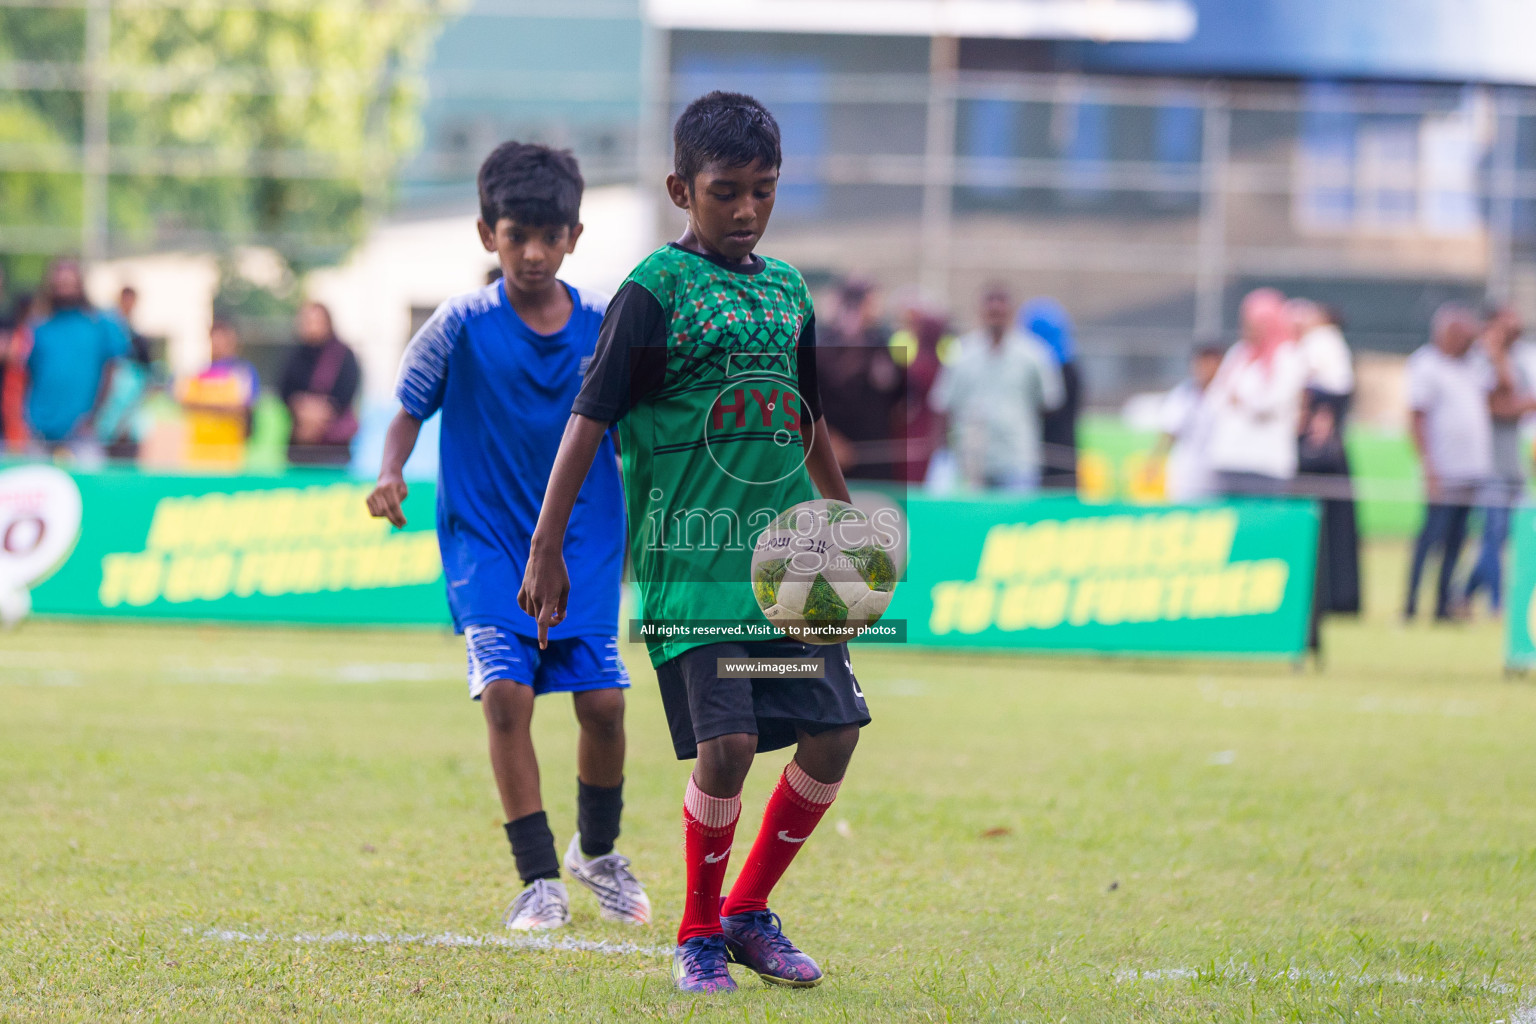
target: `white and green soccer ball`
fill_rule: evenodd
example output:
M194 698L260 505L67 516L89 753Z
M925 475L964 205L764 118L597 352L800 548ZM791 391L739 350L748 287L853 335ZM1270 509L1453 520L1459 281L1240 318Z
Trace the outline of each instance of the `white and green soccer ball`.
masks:
M894 593L898 572L892 553L899 540L887 525L873 523L865 513L846 503L827 499L816 499L797 504L779 515L757 538L752 559L752 585L755 598L768 620L795 639L818 644L834 644L851 639L883 616Z

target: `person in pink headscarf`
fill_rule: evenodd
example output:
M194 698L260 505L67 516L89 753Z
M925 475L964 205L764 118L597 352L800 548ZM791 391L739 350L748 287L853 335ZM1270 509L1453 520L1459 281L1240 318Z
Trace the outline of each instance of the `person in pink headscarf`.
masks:
M1277 495L1287 493L1297 473L1297 442L1307 370L1282 293L1272 288L1261 288L1247 294L1240 307L1242 338L1229 350L1205 396L1211 419L1210 465L1215 472L1218 490L1225 495Z

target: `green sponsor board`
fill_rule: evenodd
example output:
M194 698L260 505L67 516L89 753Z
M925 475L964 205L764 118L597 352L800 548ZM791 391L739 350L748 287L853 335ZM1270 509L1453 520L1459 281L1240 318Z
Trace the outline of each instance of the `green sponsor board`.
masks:
M1525 668L1536 665L1536 618L1536 509L1520 508L1514 511L1511 526L1511 559L1505 593L1506 665Z
M1191 507L1085 505L1072 498L940 500L915 498L906 503L913 557L886 617L907 620L907 638L913 644L1046 651L1140 654L1296 657L1304 652L1312 603L1318 518L1316 505L1306 501L1258 501Z
M400 531L367 514L364 501L372 486L326 471L300 471L277 477L176 477L114 472L76 475L84 509L79 543L63 566L33 592L33 611L42 614L290 623L440 625L449 622L434 524L435 486L412 484L409 527Z
M1256 502L1192 508L1086 505L1070 498L956 500L914 497L906 502L913 559L885 619L906 621L906 641L924 645L1048 651L1293 656L1303 651L1311 600L1317 514L1310 502ZM113 472L75 476L84 505L80 539L65 564L32 593L38 614L272 623L442 625L449 622L434 526L435 487L413 484L410 527L398 531L367 515L363 503L371 485L323 471L297 471L278 477L176 477ZM1518 562L1515 585L1523 608L1536 584L1536 542ZM1520 530L1532 534L1536 525L1522 515ZM1533 660L1528 630L1520 638Z

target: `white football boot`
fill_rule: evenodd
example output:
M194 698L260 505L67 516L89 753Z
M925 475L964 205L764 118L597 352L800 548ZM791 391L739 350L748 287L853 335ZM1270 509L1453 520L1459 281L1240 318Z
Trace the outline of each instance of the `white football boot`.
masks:
M563 882L557 879L536 879L515 898L504 913L504 923L508 929L515 931L547 930L561 927L569 923L570 917L568 893Z
M642 925L649 923L651 918L651 903L642 886L629 869L630 860L616 852L588 859L581 853L579 832L573 837L564 857L564 866L574 879L582 884L596 896L600 905L600 915L604 920Z

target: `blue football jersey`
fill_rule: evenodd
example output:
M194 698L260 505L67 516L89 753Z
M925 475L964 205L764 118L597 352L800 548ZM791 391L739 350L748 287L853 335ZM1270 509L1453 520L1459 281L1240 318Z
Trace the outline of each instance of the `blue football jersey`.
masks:
M395 393L405 411L422 420L442 410L437 527L450 607L457 631L468 625L499 626L524 636L537 636L536 622L516 605L531 540L556 452L597 338L607 300L565 285L575 307L565 327L553 335L536 334L514 311L501 281L443 303L406 346ZM572 585L565 620L550 630L550 638L616 635L625 539L625 511L612 434L605 436L574 508L563 549Z

